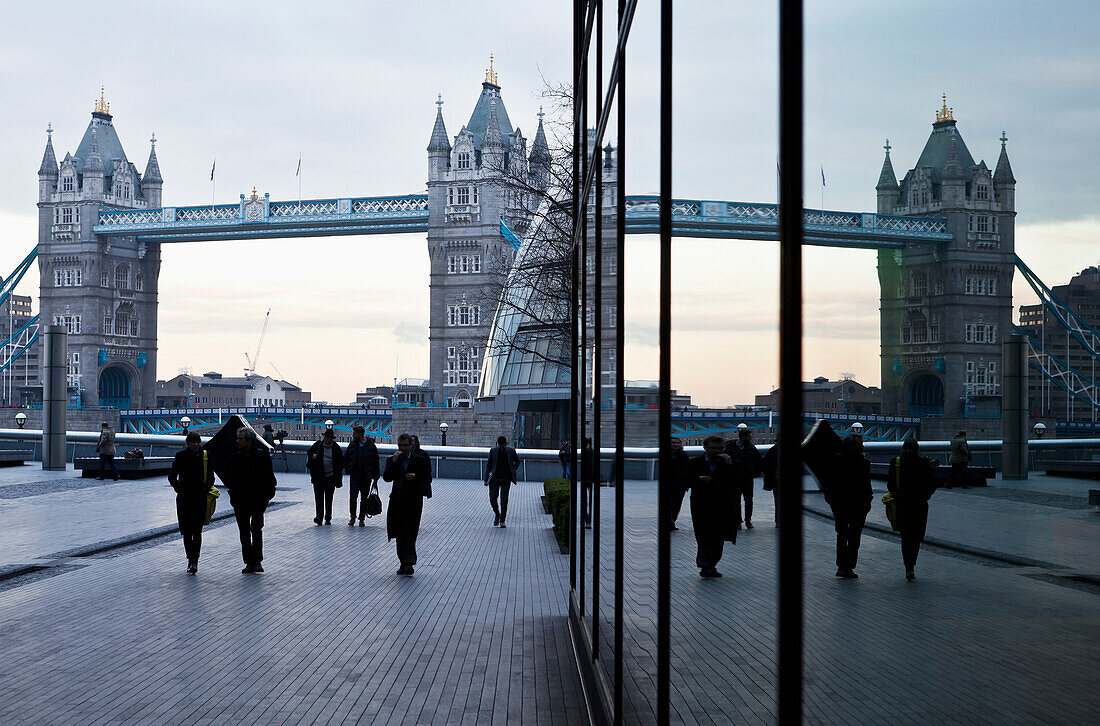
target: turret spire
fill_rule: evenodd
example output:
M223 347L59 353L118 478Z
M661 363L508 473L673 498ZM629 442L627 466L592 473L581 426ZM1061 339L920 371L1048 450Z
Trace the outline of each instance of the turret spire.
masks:
M493 67L493 54L490 54L490 65L488 69L487 68L484 82L495 86L499 86L497 75Z
M110 105L105 99L105 87L101 85L101 94L100 99L96 102L93 110L93 114L99 114L110 117Z
M163 183L158 160L155 149L156 138L154 132L150 140L151 148L145 172L142 178L142 187L152 184L159 184Z
M52 142L52 122L47 128L48 139L38 174L41 177L49 177L54 178L58 177L59 173L58 167Z
M104 170L98 146L96 130L93 126L90 145L87 157L84 161L83 172L85 176L92 174L97 174L102 175Z
M432 152L442 152L450 154L451 148L442 114L442 109L443 103L441 94L439 94L436 101L437 109L437 114L427 151Z
M999 157L993 177L995 185L1000 185L1015 184L1016 181L1013 175L1007 152L1006 145L1008 138L1003 130L1000 139L1002 145Z
M538 114L539 122L535 138L532 145L532 150L528 160L535 164L544 164L550 161L550 155L544 129L543 120L544 114L541 106Z
M483 148L487 146L504 146L504 142L500 127L496 109L496 99L490 100L490 108L482 144Z
M878 191L890 191L897 192L898 186L896 175L893 169L890 154L891 146L888 138L884 146L885 152L885 156L879 179L875 189Z

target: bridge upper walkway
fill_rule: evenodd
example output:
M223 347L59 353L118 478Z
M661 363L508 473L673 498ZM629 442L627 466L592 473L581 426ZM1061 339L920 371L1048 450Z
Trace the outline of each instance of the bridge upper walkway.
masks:
M94 232L100 235L129 235L166 242L406 233L426 233L428 228L428 197L424 193L388 197L346 198L275 202L266 196L240 200L240 204L175 207L147 210L101 210ZM804 211L806 244L861 248L900 248L907 242L945 242L951 239L943 219L882 216L870 213L817 210ZM675 236L690 237L778 240L778 208L772 204L683 199L674 201L673 232ZM657 233L659 208L657 196L627 196L626 231L632 234ZM464 214L472 213L471 205L460 205Z

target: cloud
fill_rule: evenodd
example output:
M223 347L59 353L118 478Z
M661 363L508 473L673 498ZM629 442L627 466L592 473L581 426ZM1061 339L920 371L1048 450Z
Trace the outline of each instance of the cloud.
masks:
M398 342L410 345L426 345L428 337L428 326L407 321L402 320L390 331L390 335L394 337Z

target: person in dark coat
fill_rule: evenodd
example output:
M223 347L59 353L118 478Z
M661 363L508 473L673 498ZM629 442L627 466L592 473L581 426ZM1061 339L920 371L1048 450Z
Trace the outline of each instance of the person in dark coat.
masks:
M349 476L349 499L350 513L349 526L354 526L357 516L357 500L361 497L362 502L358 511L359 526L365 526L366 502L372 488L377 482L380 472L378 451L373 438L365 436L365 431L362 425L355 425L353 429L353 438L344 453L344 470Z
M186 448L176 453L167 479L176 493L176 504L178 524L183 540L188 563L187 572L193 575L197 573L197 563L200 555L202 530L207 507L207 494L214 482L214 471L206 453L201 450L201 436L197 433L191 432L186 435Z
M832 473L832 485L826 488L826 499L832 510L837 537L836 576L854 579L858 577L854 570L856 564L861 535L873 498L870 475L870 462L864 457L862 436L854 433L846 436L842 442L841 451L836 455Z
M690 488L691 483L690 479L691 459L684 450L682 441L674 437L670 441L672 462L674 487L672 493L671 512L672 518L670 524L671 530L677 530L676 522L681 511L684 497Z
M412 437L404 433L397 438L398 452L388 459L382 474L383 480L393 483L387 515L387 539L396 539L396 549L400 564L397 574L412 576L417 561L416 544L421 518L424 498L431 496L432 471L430 461L426 455L414 453L412 449Z
M266 449L258 440L254 431L243 427L237 430L237 451L230 457L228 489L239 530L245 566L241 574L263 572L262 532L266 507L275 494L276 482L270 457Z
M966 431L960 430L955 437L951 438L950 447L949 462L951 469L946 488L952 488L957 485L967 489L966 476L967 467L972 458L966 437Z
M763 458L751 440L751 430L744 424L739 424L736 438L725 443L724 452L730 456L738 472L738 529L741 525L741 499L744 499L744 524L746 529L752 529L753 497L754 479L762 473Z
M315 524L331 525L332 505L335 489L342 486L342 478L344 463L343 449L335 441L333 429L325 429L321 440L314 443L307 454L307 465L315 495Z
M915 564L925 533L928 515L928 502L935 489L931 460L919 456L919 445L915 439L906 439L903 444L901 456L891 460L887 483L889 491L895 496L906 578L909 582L915 579Z
M591 528L593 486L598 476L597 464L591 438L584 437L581 455L581 480L583 487L584 505L583 510L584 514L583 519L585 528Z
M737 496L736 491L739 475L730 459L724 452L724 440L718 436L708 436L704 442L705 454L691 460L691 490L690 505L697 546L696 564L700 569L700 577L714 578L723 576L715 567L722 557L725 541L736 543L737 523Z
M567 480L571 479L571 466L573 453L567 439L561 439L558 455L562 471L562 478Z
M489 498L494 514L494 526L506 527L506 519L510 484L517 483L517 473L519 465L518 456L514 448L507 446L507 438L501 435L497 440L497 446L489 451L486 472L486 479L485 483L489 488Z
M775 527L779 526L780 519L778 499L778 477L779 455L779 447L778 443L773 443L763 457L762 466L763 483L762 487L764 491L769 491L773 494L774 516Z

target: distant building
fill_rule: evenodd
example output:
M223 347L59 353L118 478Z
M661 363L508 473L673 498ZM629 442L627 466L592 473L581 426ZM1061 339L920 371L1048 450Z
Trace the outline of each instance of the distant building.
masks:
M394 391L394 405L402 407L422 407L429 406L433 400L433 389L430 381L426 379L412 378L405 378L397 382ZM468 404L451 404L457 407L468 407Z
M1070 338L1070 334L1054 315L1041 304L1020 306L1020 327L1055 356L1067 361L1071 367L1090 378L1094 376L1094 360L1080 344ZM1028 380L1029 415L1072 420L1076 417L1085 416L1091 420L1091 409L1087 404L1077 401L1059 386L1050 382L1031 369ZM1100 330L1100 267L1093 266L1081 271L1066 284L1053 287L1052 292L1072 309L1090 326Z
M0 377L0 398L5 406L19 404L23 399L21 390L38 385L40 345L36 344L30 347L14 364L5 369ZM0 340L9 340L14 333L18 333L33 317L30 296L10 295L0 306Z
M830 381L827 377L817 377L811 382L803 382L803 410L816 413L861 414L882 414L882 401L881 390L877 387L868 387L852 379ZM755 400L757 406L778 409L779 403L779 392L777 388L768 394L756 395Z
M173 378L157 382L156 395L157 408L207 408L250 407L296 407L310 403L312 394L291 383L266 376L255 375L238 377L227 377L217 372L212 371L200 375L180 374Z
M370 408L389 408L393 402L395 389L393 385L369 387L362 392L356 393L355 405Z
M625 405L629 408L658 408L659 402L659 382L650 380L624 380ZM676 390L671 390L671 405L673 409L684 409L692 407L690 394L678 394ZM614 387L608 388L605 384L605 394L609 399L607 405L614 407Z

